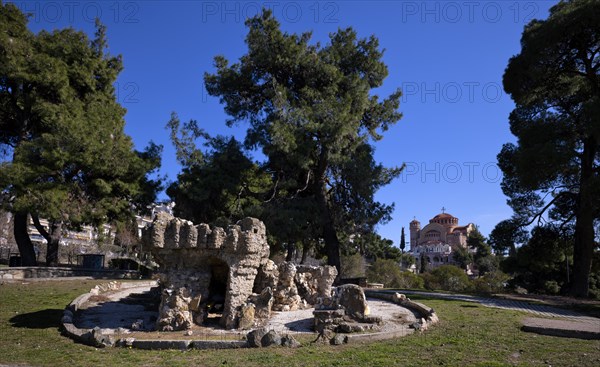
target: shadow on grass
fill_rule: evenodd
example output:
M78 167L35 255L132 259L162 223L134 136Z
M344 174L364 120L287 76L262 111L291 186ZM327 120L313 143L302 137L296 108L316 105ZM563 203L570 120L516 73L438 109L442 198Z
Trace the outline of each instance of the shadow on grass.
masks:
M59 328L61 319L63 314L64 309L48 309L19 315L13 317L9 320L13 328L14 327L21 328L36 329Z

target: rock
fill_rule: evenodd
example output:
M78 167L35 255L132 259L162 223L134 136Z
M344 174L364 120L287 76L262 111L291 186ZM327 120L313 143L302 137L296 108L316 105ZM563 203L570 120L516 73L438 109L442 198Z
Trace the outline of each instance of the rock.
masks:
M291 335L287 334L281 337L281 345L284 347L293 348L297 348L301 346L301 344Z
M202 298L201 295L196 295L198 296L193 297L188 306L189 310L192 311L196 312L200 311L200 303Z
M73 323L73 319L72 316L66 315L64 315L61 319L61 323L64 324L71 324Z
M353 322L344 322L339 324L335 330L339 333L353 333L369 331L377 330L376 326L372 324L359 323Z
M417 331L421 331L421 324L419 322L415 322L411 324L410 323L409 327L416 330Z
M188 330L193 324L193 313L188 309L192 298L188 296L190 291L184 287L180 287L175 290L171 288L165 288L162 293L161 303L159 307L159 316L157 320L157 328L159 331ZM132 330L143 330L141 329L136 329L132 324Z
M280 335L273 330L270 330L262 337L261 342L262 347L267 347L275 345L276 346L280 346L282 343L282 339Z
M186 336L191 336L195 333L191 330L188 330L183 334Z
M356 320L363 320L370 312L363 289L357 285L351 284L347 284L337 287L334 291L334 303L344 308L345 314Z
M300 296L310 304L316 304L319 297L330 297L333 283L335 280L338 273L336 268L332 266L324 266L320 267L303 265L298 265L295 277L295 282Z
M240 313L238 329L246 330L251 328L254 326L255 316L255 305L251 303L246 305L242 306Z
M314 319L314 327L315 331L321 334L325 330L333 330L337 329L338 325L344 322L344 309L339 309L337 310L317 310L313 311Z
M173 218L173 216L165 212L158 212L155 217L153 221L151 226L147 229L143 231L143 239L146 245L151 247L164 248L164 237L166 229L168 224Z
M253 294L249 298L249 302L253 303L256 307L255 312L255 318L265 320L269 318L271 313L272 306L274 301L272 289L269 286L262 291L260 295Z
M133 344L135 340L135 338L123 338L118 340L116 345L122 347L132 347Z
M91 332L92 338L94 341L95 345L102 348L105 347L111 347L115 345L115 341L113 336L106 333L106 331L97 327L95 327Z
M178 218L174 218L168 222L165 232L164 241L164 248L174 249L179 248L180 244L180 230L182 225L184 221Z
M345 335L340 334L336 334L333 338L330 339L330 344L333 345L340 345L348 343L348 337Z
M331 330L327 329L325 329L321 332L319 332L319 337L318 335L317 341L319 341L322 343L329 344L334 337L335 336L335 332Z
M274 300L273 309L277 311L290 311L299 310L302 300L298 293L298 290L294 281L294 278L296 274L296 266L290 262L284 262L279 265L279 279L277 288L274 294Z
M267 334L267 330L264 328L259 328L248 333L246 337L247 338L248 344L251 347L260 347L262 346L261 341L263 337Z
M271 288L271 290L276 290L279 278L279 272L278 268L272 260L268 259L258 268L258 272L255 281L253 292L256 293L260 293L267 288Z
M134 321L130 327L131 330L138 331L144 330L144 320L142 319L137 319L135 322Z
M398 293L394 293L392 297L392 302L399 304L400 304L408 299L407 298L404 294Z

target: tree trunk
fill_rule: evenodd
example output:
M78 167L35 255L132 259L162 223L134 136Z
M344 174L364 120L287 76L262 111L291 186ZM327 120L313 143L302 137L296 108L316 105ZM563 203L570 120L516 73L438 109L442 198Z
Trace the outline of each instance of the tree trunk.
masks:
M509 252L508 256L511 257L516 257L517 252L515 243L513 242L512 241L510 248L509 247Z
M581 164L580 191L577 199L575 233L574 250L573 277L570 290L571 295L578 297L587 297L589 288L589 276L591 268L594 246L594 216L593 211L592 182L594 177L593 164L596 152L596 142L594 138L588 138L584 142Z
M287 251L286 258L286 262L291 262L294 260L295 254L295 244L290 242L287 245Z
M301 260L300 264L305 264L307 259L308 254L310 249L310 245L306 240L303 244Z
M47 266L59 266L59 245L62 233L62 223L51 223L50 234L47 247L47 251L46 260Z
M28 231L28 213L19 212L14 214L14 226L13 228L15 240L17 244L20 253L22 266L37 266L36 256L33 245L30 239Z
M323 231L323 238L325 243L327 258L328 256L328 265L335 266L338 272L338 278L341 270L340 245L336 230L334 225L326 195L324 184L319 193L319 204L321 211Z
M336 267L338 274L338 280L341 273L340 246L332 216L327 196L326 178L328 163L328 151L324 146L320 152L319 159L315 176L315 191L321 215L321 222L323 233L322 233L329 265Z
M37 215L32 214L32 220L34 225L40 234L47 240L46 266L58 266L59 261L58 251L59 253L59 245L62 234L62 222L50 222L49 232L42 226Z

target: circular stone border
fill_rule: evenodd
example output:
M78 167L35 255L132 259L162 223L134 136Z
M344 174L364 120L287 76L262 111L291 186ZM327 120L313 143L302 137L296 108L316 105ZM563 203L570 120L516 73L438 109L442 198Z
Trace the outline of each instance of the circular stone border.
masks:
M97 285L88 292L77 297L65 308L60 322L63 334L76 341L93 347L127 347L150 350L176 349L180 350L195 349L218 349L247 348L251 347L246 340L151 340L147 339L125 338L115 339L112 334L106 334L99 327L91 328L78 328L74 323L75 314L90 297L113 291L142 287L153 287L158 285L158 281L133 281L127 282L114 281ZM417 322L411 325L411 330L424 331L430 326L438 322L439 318L433 309L421 303L412 301L401 293L372 289L364 289L365 296L390 302L405 307L418 315ZM406 330L353 334L344 334L346 343L353 343L392 339L408 335Z

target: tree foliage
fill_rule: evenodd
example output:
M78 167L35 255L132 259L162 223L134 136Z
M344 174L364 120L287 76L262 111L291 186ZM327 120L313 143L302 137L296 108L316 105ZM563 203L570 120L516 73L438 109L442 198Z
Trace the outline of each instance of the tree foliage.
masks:
M161 182L149 179L148 175L160 165L161 147L151 144L144 152L135 152L130 138L123 131L125 109L118 104L113 85L122 67L121 59L106 54L106 28L97 22L95 38L90 40L85 33L69 29L34 34L27 29L27 18L12 4L0 5L0 144L5 158L12 154L12 159L4 161L1 166L0 186L11 199L4 202L4 206L15 213L15 236L25 264L30 265L36 262L31 257L33 250L27 232L27 215L31 214L35 225L48 242L47 265L55 265L58 260L58 245L64 228L77 227L83 223L97 224L130 214L133 207L145 208L145 202L152 199ZM48 219L51 228L39 226L39 216Z
M473 263L474 259L473 260L473 255L469 250L469 249L462 246L453 246L452 253L452 258L455 263L461 268L465 270L467 269L469 265Z
M423 279L416 275L410 272L402 271L398 264L398 262L390 259L377 259L374 263L370 265L367 271L367 276L370 282L382 283L387 288L416 289L423 288L424 284Z
M517 219L529 224L546 219L544 213L548 212L548 219L556 221L559 226L574 223L574 271L570 292L577 296L586 296L588 292L588 281L595 245L594 223L600 216L600 118L600 2L592 0L563 1L551 8L548 20L532 20L525 28L521 41L521 52L510 59L503 81L505 91L510 94L516 105L510 116L511 131L518 139L517 144L505 144L497 159L504 174L502 188L515 212Z
M270 187L270 176L261 171L260 167L246 155L240 143L232 137L211 137L198 127L194 120L182 125L177 115L173 114L167 126L171 131L171 139L176 149L177 157L183 167L177 178L167 189L167 194L177 203L174 209L175 215L200 223L211 223L223 226L233 223L246 216L255 215L260 212L259 207L267 193L266 188ZM197 138L203 138L208 149L204 152L196 147Z
M403 254L406 246L405 235L404 227L402 227L401 234L400 246L399 247Z
M517 246L527 242L529 236L523 225L518 220L511 218L500 222L495 226L490 235L488 242L497 255L504 255L508 252L509 257L516 255Z
M492 252L491 246L487 242L487 240L476 226L469 234L467 238L467 247L474 250L473 256L473 260L479 271L479 275L483 275L489 272L497 271L498 267L498 261Z
M568 285L567 281L570 275L569 270L573 267L572 259L572 236L564 232L556 225L549 224L542 226L536 226L531 233L531 237L527 243L517 249L517 257L503 265L508 271L514 274L514 282L518 285L535 292L550 293L557 293L548 287L551 283L560 288Z
M284 33L270 11L266 10L245 22L249 30L246 39L248 52L232 65L222 55L215 58L216 73L205 73L206 87L210 95L218 96L230 118L228 124L247 122L249 126L245 141L246 147L261 148L267 159L265 168L274 175L274 185L271 203L284 213L294 212L290 220L296 223L295 228L311 228L311 235L324 239L329 265L340 266L340 233L369 233L377 223L388 220L393 207L374 201L374 193L382 186L388 184L401 170L386 168L374 161L372 142L382 138L381 133L401 118L398 110L400 94L399 90L382 100L371 94L372 89L380 87L387 73L378 41L374 36L361 40L351 28L339 30L331 35L328 45L310 44L311 33L292 34Z
M426 289L435 290L443 290L457 292L468 290L470 286L469 278L463 270L458 267L451 265L443 265L433 269L431 272L420 275L424 278L424 285Z

